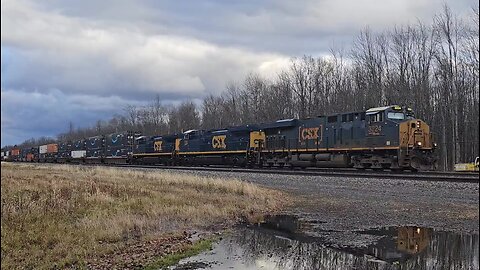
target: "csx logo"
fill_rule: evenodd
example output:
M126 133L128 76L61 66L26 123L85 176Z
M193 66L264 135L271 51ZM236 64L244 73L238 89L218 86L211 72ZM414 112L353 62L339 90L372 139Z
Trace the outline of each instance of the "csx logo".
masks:
M162 151L162 145L163 141L158 141L154 142L154 151L158 151L158 152Z
M321 137L319 134L320 127L307 128L301 127L299 129L299 136L300 140L304 141L305 140L310 140L314 139L315 140L320 139L321 141Z
M215 149L226 149L225 138L226 140L226 135L222 135L220 136L214 136L212 139L212 147Z

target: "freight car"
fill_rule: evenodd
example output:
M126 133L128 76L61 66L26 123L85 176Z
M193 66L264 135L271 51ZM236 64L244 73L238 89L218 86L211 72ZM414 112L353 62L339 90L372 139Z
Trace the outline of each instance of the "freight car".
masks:
M58 151L55 156L54 162L63 163L88 163L92 164L103 163L124 163L129 162L133 150L135 134L139 135L138 133L130 132L122 132L120 133L116 133L104 135L100 135L72 141L60 142L58 144Z
M70 150L69 155L66 159L65 161L67 162L78 163L84 163L86 158L87 151L86 150L86 140L84 139L79 139L70 143Z
M71 153L72 143L68 141L69 142L59 142L58 145L58 150L57 154L56 161L60 163L65 163L70 161L71 157Z
M98 161L102 161L105 155L105 137L106 136L101 135L92 137L86 139L86 152L85 161L88 163L98 163Z
M52 163L53 162L57 162L58 154L58 144L54 143L50 144L48 144L39 146L39 154L38 161L41 162L48 162Z
M21 161L20 158L20 149L18 148L14 148L10 150L10 155L9 155L7 160L10 161Z
M127 132L115 133L107 135L105 138L104 155L103 162L111 164L124 163L128 163L130 160L133 153L134 144L136 136L140 136L140 133L134 132L129 131Z
M28 147L30 148L25 148L21 150L22 161L29 162L35 162L38 158L39 154L38 149L38 147Z

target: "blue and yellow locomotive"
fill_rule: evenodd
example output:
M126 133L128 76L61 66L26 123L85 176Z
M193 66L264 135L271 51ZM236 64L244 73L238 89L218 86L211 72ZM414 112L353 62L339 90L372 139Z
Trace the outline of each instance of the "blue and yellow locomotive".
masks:
M131 159L132 163L153 163L191 165L231 165L236 166L321 167L353 167L359 169L430 170L435 168L434 150L436 146L428 125L421 120L415 118L412 109L395 105L369 109L367 111L336 114L305 119L287 119L269 123L226 128L219 130L191 130L175 135L152 137L142 137L136 140L135 149Z
M149 137L144 136L137 138L134 153L132 157L132 162L137 164L154 163L173 165L232 165L244 166L258 164L258 159L255 163L251 159L259 154L260 146L264 140L264 136L257 126L248 126L232 127L220 130L189 130L180 134L165 136Z
M411 109L398 106L387 106L385 107L373 108L363 112L353 112L337 114L306 119L297 119L283 120L262 126L266 136L263 161L269 166L283 166L287 164L291 166L310 167L354 167L360 169L392 169L429 170L435 168L435 159L433 153L435 146L429 127L424 121L415 118Z

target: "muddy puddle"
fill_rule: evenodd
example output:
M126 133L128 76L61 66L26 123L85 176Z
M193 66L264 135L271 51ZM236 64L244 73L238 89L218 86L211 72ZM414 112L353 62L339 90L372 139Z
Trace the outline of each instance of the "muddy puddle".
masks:
M414 269L418 270L435 269L455 269L462 270L479 269L479 234L461 234L438 231L432 229L413 226L377 228L367 230L351 232L323 231L315 227L322 222L314 221L300 221L292 216L275 216L269 217L257 224L242 226L227 234L213 246L212 250L200 254L183 260L171 269L181 270L192 269L238 269L242 270L271 269L359 269L376 269L380 270L395 269ZM341 238L346 238L345 244L338 244Z

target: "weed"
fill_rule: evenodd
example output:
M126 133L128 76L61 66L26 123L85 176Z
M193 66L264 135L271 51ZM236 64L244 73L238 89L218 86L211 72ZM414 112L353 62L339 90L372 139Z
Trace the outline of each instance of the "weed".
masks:
M141 242L159 235L191 229L207 229L217 224L232 224L242 217L274 211L285 205L287 196L278 191L265 189L252 184L233 179L210 178L184 174L175 174L158 171L138 171L114 168L59 165L41 165L9 164L1 163L1 266L6 268L55 268L80 267L90 258L98 257L113 251L122 249L132 242Z

